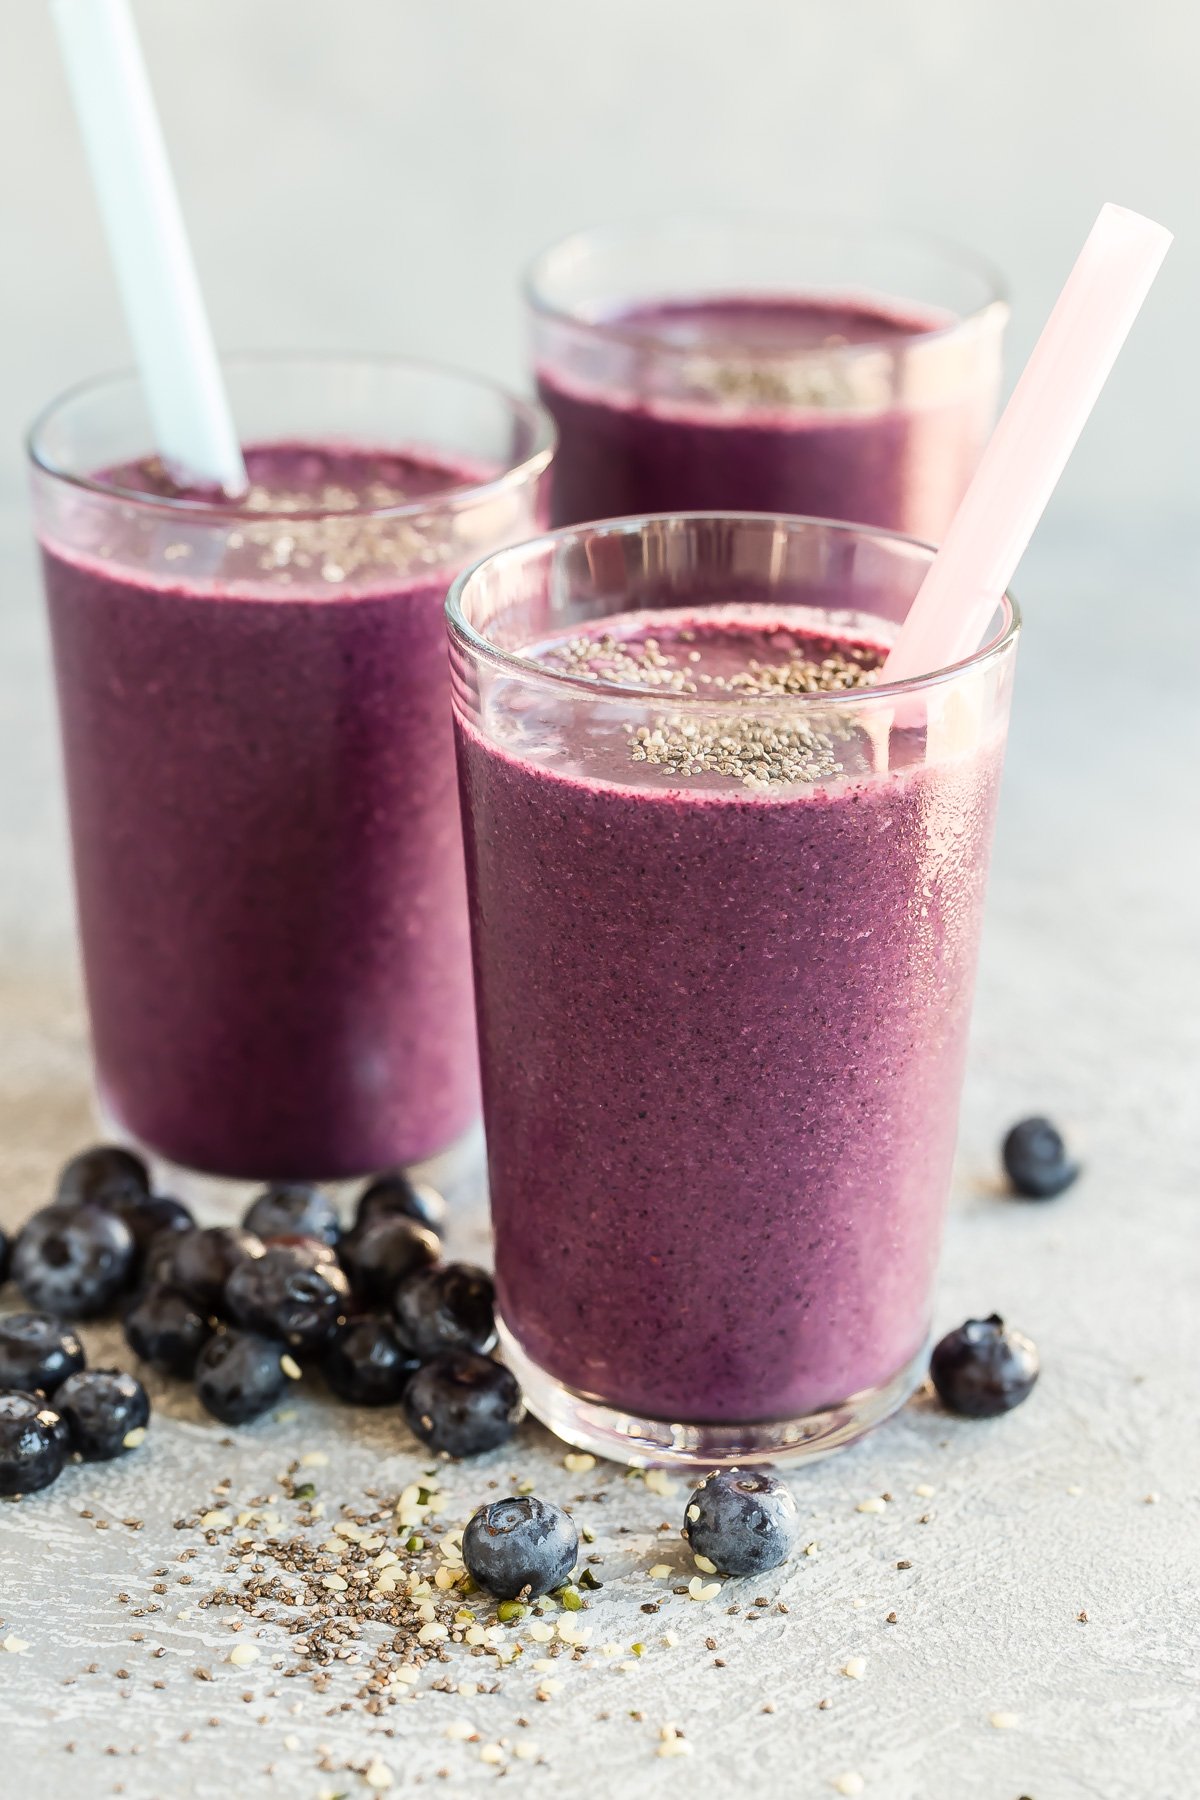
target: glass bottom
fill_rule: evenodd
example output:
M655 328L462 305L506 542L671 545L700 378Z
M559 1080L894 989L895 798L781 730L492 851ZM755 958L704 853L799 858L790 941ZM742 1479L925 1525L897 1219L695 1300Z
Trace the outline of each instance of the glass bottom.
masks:
M900 1409L926 1378L930 1342L928 1338L915 1356L885 1384L865 1389L832 1407L797 1417L745 1423L687 1423L650 1419L625 1412L566 1386L531 1360L521 1349L502 1319L497 1319L500 1351L524 1392L530 1411L558 1437L574 1446L628 1466L709 1469L723 1467L814 1462L850 1444Z
M174 1196L192 1209L205 1224L239 1224L251 1200L262 1192L267 1182L224 1177L182 1166L163 1157L123 1127L97 1094L92 1105L105 1141L122 1144L143 1158L151 1171L153 1192ZM483 1163L482 1123L476 1121L447 1148L420 1162L406 1165L407 1173L433 1187L449 1200L471 1183ZM317 1183L333 1200L344 1220L351 1216L358 1193L377 1171L365 1171L360 1178Z

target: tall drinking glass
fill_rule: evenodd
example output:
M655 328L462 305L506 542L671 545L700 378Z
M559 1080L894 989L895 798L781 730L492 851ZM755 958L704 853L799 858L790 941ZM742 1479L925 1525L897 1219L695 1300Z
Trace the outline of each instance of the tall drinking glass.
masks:
M941 537L968 483L993 420L1000 381L1002 336L1008 310L995 272L966 252L915 233L794 218L736 215L666 219L570 237L537 259L526 282L539 391L561 434L553 478L552 523L701 508L810 514L877 525L936 541Z
M899 1406L922 1376L954 1143L972 989L1017 637L1016 607L1005 600L980 651L959 666L885 688L874 677L930 562L929 548L897 536L816 520L692 514L561 531L491 557L457 580L448 603L502 1342L534 1410L565 1439L629 1461L748 1462L810 1456L848 1441Z
M472 377L392 360L282 357L231 359L225 372L253 486L243 503L177 485L155 459L139 383L117 378L79 389L51 407L31 431L33 493L53 644L85 976L100 1106L113 1130L173 1166L238 1179L338 1178L433 1158L461 1138L477 1116L476 1050L442 613L451 575L487 551L531 533L553 434L541 412Z

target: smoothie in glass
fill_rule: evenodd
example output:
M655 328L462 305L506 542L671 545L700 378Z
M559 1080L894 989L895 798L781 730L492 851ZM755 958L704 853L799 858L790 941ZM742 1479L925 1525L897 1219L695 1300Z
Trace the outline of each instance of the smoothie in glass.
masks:
M100 1104L118 1130L166 1161L210 1174L257 1179L344 1177L440 1154L473 1124L478 1103L472 996L442 615L446 584L467 557L531 530L547 438L537 414L467 379L395 365L354 366L337 394L338 363L290 366L269 361L231 370L234 399L252 419L280 418L293 434L246 440L251 490L239 507L175 485L152 459L126 453L135 428L111 424L129 397L100 387L68 401L34 433L35 487L59 699L80 926ZM340 406L352 438L330 425Z
M538 388L561 434L552 485L554 523L687 509L793 512L872 523L928 539L940 538L976 465L996 408L1005 307L992 274L965 255L914 236L734 216L728 219L682 220L568 239L538 259L528 283Z
M899 1404L920 1376L951 1164L1015 637L1010 615L978 668L931 687L926 721L896 725L874 677L926 563L917 546L818 524L733 520L656 522L561 535L486 563L452 601L456 711L473 926L499 1299L506 1345L536 1411L569 1438L634 1458L749 1460L815 1452L846 1440Z

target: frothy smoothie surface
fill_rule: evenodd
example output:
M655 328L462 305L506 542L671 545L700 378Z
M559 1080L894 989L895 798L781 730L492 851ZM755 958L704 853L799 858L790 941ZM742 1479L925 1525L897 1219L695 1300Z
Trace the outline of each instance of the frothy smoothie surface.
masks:
M442 1150L471 1123L477 1103L472 999L442 611L449 575L437 525L379 511L461 486L480 472L414 456L286 443L248 451L252 491L214 550L199 555L169 508L132 506L92 557L42 544L64 740L82 944L102 1101L123 1127L173 1161L221 1174L265 1178L350 1176ZM117 486L184 500L154 463L107 471Z
M965 488L991 423L997 371L988 354L926 354L936 335L956 322L953 314L911 303L866 297L732 296L662 302L607 312L593 322L619 333L625 348L600 338L587 359L544 357L538 369L539 393L560 431L553 478L554 523L693 509L795 513L879 525L924 538L939 539Z
M892 767L877 774L869 737L819 697L870 686L883 645L733 606L604 622L535 652L546 668L655 691L588 720L568 701L458 727L469 883L478 918L476 964L500 1304L506 1323L528 1355L564 1384L651 1418L713 1423L791 1417L834 1404L897 1375L923 1344L948 1182L1000 756L997 742L928 763L922 733L894 744ZM685 701L688 693L743 696L741 721L708 726Z

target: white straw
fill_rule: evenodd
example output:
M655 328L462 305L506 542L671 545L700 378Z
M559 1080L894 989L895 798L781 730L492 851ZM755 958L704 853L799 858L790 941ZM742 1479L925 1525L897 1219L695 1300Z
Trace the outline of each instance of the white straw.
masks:
M1172 233L1148 219L1118 206L1104 205L1001 418L886 661L880 680L888 682L927 674L961 660L976 650L1027 546L1172 241Z
M234 496L246 491L247 478L128 0L52 0L52 10L151 416L157 451L178 480L217 486Z

